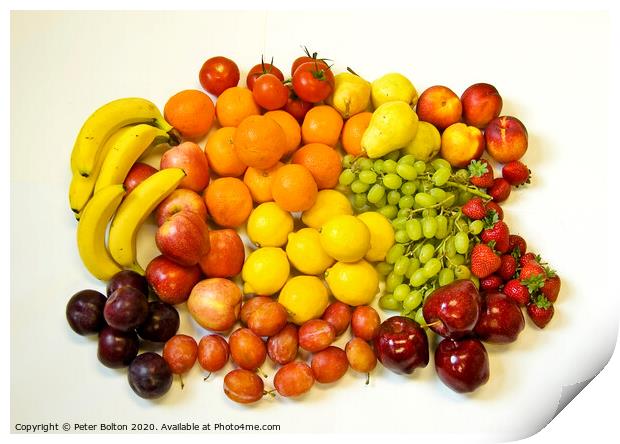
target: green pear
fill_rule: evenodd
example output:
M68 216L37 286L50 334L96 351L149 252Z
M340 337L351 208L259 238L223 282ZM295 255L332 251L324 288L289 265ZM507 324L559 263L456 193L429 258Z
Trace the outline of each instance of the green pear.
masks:
M415 136L409 144L403 149L404 153L413 155L418 160L427 161L434 157L439 152L441 144L441 137L439 132L435 126L428 122L423 121L419 121L418 128Z
M377 158L383 156L388 153L407 146L415 136L418 128L418 118L416 114L408 103L403 101L392 101L380 105L374 112L372 116L368 127L362 136L361 143L362 150L365 151L369 158Z
M403 101L414 106L418 99L418 93L411 81L400 73L389 73L372 82L371 91L372 102L375 108L385 103L392 101Z
M335 81L333 93L327 98L327 103L335 108L341 114L344 119L348 119L351 116L357 114L366 110L370 102L371 86L369 82L359 76L349 72L343 72L336 75L334 79Z

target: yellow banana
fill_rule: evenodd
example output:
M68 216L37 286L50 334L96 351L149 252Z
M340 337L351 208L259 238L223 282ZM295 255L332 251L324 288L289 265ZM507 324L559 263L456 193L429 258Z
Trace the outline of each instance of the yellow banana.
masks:
M77 137L71 156L71 165L73 172L86 177L92 174L95 164L103 157L102 149L107 139L119 129L125 126L138 123L145 123L153 125L168 133L173 127L167 123L156 106L148 100L140 98L125 98L112 101L96 110L84 123Z
M185 175L184 171L179 168L167 168L157 172L139 184L125 199L118 209L110 227L108 246L113 259L123 267L144 274L142 267L137 263L136 246L136 237L139 230L146 219L163 199L164 199L174 190Z
M119 206L125 193L123 185L114 185L102 189L94 195L85 207L81 215L77 230L77 239L79 254L84 264L91 274L101 280L109 280L113 275L122 270L120 266L114 261L105 245L105 237L108 224L114 213Z
M110 185L123 183L129 171L133 165L146 150L150 146L169 141L169 136L165 131L146 124L139 124L134 126L129 127L130 131L124 131L122 135L112 144L104 159L95 184L95 193L99 190Z

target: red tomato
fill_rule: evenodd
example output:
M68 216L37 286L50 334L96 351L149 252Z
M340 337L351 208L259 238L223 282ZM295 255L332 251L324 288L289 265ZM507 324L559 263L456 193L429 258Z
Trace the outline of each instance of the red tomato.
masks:
M252 90L255 82L258 78L264 74L272 74L276 76L280 81L284 81L284 77L282 72L278 68L273 65L269 63L262 63L254 66L249 72L246 79L246 82L248 89Z
M334 87L334 77L332 71L325 62L319 60L315 60L310 62L306 62L300 65L295 72L292 80L293 88L298 97L308 102L317 103L326 99L331 93Z
M209 58L203 65L199 74L199 80L203 88L210 93L219 96L225 90L231 87L237 86L240 78L240 74L239 69L235 62L223 56Z
M275 110L284 107L287 103L289 93L288 89L276 75L272 74L263 74L255 81L253 91L252 89L253 96L257 104L268 110Z
M299 56L293 63L291 69L291 76L293 76L298 67L302 64L308 62L310 62L316 60L309 56Z
M300 124L302 123L307 112L313 107L312 103L305 101L299 98L294 92L291 86L290 90L290 94L284 109L286 111L294 117L295 117Z

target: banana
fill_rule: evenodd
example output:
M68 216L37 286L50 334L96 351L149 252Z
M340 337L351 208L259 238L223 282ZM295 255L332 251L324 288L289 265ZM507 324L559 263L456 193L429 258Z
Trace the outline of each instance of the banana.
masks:
M108 246L113 259L124 268L131 269L143 275L144 271L137 261L136 248L136 237L139 230L146 219L163 199L171 193L185 176L185 172L179 168L167 168L157 172L139 184L125 199L118 209L110 227Z
M108 224L114 213L119 206L125 193L123 185L113 185L102 189L96 193L84 208L79 221L77 231L77 239L79 254L84 264L91 274L101 280L109 280L113 275L122 270L120 266L114 261L105 245L105 237Z
M96 110L84 123L77 137L71 156L72 171L86 177L92 174L95 165L103 156L102 149L107 139L119 129L125 126L138 123L145 123L153 125L168 133L173 127L167 123L156 106L148 100L140 98L125 98L112 101Z
M128 128L111 146L104 159L95 184L95 193L99 190L110 185L123 183L129 171L133 165L145 151L149 146L167 142L170 138L168 134L162 130L146 124L139 124Z

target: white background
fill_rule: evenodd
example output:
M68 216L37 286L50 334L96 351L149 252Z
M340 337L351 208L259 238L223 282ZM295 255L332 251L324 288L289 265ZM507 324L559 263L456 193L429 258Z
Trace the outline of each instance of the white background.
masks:
M592 377L610 357L617 332L617 313L604 275L607 244L595 238L604 231L600 214L608 201L605 179L609 67L607 59L609 24L605 14L567 13L434 12L429 10L396 14L244 13L43 14L14 16L12 40L11 240L12 285L11 296L11 422L174 422L178 421L280 423L285 431L372 431L469 432L476 440L514 439L535 433L552 419L563 387ZM333 387L317 387L300 402L267 401L249 409L232 405L221 392L221 375L203 384L197 367L187 378L184 392L176 384L166 398L153 404L133 396L123 373L104 368L96 361L96 341L74 336L64 321L64 305L71 294L84 287L103 288L84 271L75 248L75 224L68 209L66 193L69 181L68 159L73 140L83 120L101 103L123 96L145 96L162 107L168 97L179 90L198 87L197 72L204 59L220 53L232 57L246 72L264 53L285 70L304 44L335 60L338 70L350 66L370 80L388 71L399 71L411 78L420 92L432 84L445 84L460 94L469 84L480 81L492 82L504 96L504 113L518 116L530 131L530 149L525 158L535 177L532 186L514 193L504 207L511 230L519 233L559 271L564 283L555 319L542 333L529 324L515 345L491 348L491 381L470 398L454 395L435 378L432 365L408 379L377 370L369 387L363 386L363 378L350 374ZM148 241L153 227L146 227L141 240ZM184 331L193 332L186 316Z

